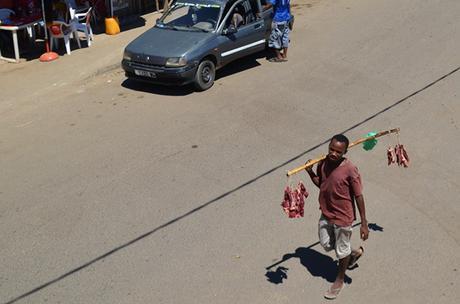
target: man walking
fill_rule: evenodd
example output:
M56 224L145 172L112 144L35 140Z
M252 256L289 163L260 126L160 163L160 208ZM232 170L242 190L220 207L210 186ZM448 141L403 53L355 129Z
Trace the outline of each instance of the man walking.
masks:
M274 13L271 34L269 40L269 47L275 50L276 57L269 60L275 62L282 62L287 61L287 55L289 43L289 35L290 31L289 26L289 21L291 20L290 7L290 0L268 0L268 3L262 7L266 10L273 6Z
M318 164L316 175L311 166L306 169L313 183L320 188L319 197L319 202L321 213L318 227L319 239L321 244L326 251L334 250L339 261L338 268L338 273L335 281L326 292L324 296L328 299L335 299L338 295L344 285L345 271L352 268L356 265L356 261L361 257L364 251L363 246L356 250L352 250L350 241L352 232L352 223L356 218L354 201L356 201L360 216L361 221L360 236L363 241L367 239L369 233L365 211L365 205L362 190L361 178L357 168L344 155L347 151L349 143L348 138L341 134L334 136L330 142L326 159Z

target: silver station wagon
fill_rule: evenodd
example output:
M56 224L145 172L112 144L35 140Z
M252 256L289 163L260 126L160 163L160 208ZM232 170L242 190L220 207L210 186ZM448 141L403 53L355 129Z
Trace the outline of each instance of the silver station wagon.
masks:
M168 85L181 85L193 83L197 90L202 91L209 89L214 84L215 74L217 69L234 60L262 50L266 47L271 28L272 16L272 9L262 11L262 5L266 0L175 0L171 6L157 21L155 26L145 32L134 40L126 47L123 55L122 66L126 75L130 79Z

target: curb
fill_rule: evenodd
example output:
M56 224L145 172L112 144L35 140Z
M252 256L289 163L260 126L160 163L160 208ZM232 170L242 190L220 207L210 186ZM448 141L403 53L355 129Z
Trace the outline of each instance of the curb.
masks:
M116 64L111 64L104 67L98 69L94 72L89 74L88 76L83 79L84 81L99 76L108 72L111 72L115 70L120 68L121 70L121 63L114 63Z

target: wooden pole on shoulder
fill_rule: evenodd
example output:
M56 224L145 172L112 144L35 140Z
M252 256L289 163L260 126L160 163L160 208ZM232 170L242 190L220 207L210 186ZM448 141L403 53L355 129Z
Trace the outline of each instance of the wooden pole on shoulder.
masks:
M400 129L398 128L379 132L373 136L362 138L353 142L349 144L348 148L358 145L367 141L373 140L379 137L387 135L393 133L399 133ZM325 159L327 155L323 155L319 157L311 160L305 164L301 166L291 170L287 172L287 176L290 176L295 174Z

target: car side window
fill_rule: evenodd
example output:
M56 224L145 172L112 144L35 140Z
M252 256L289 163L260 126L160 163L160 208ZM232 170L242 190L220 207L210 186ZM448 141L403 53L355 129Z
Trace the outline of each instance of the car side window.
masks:
M245 16L246 16L244 7L240 4L233 9L231 16L231 24L236 28L238 28L246 24L246 21Z
M233 4L232 2L227 2L227 3L224 9L223 14L222 16L225 17L231 8Z
M247 23L245 21L245 16L244 7L241 3L245 0L241 0L236 2L231 3L227 3L223 16L227 18L223 21L224 23L224 27L222 28L226 29L231 25L232 25L237 28L242 26ZM228 14L229 10L231 12Z
M228 28L231 24L238 28L255 22L257 19L256 12L258 11L253 8L249 0L243 0L235 3L235 5L225 21L225 25L224 28ZM224 15L225 17L225 10Z
M245 14L245 24L250 24L256 21L256 11L258 10L253 9L253 8L250 1L248 0L244 0L242 4L243 8L244 6Z

